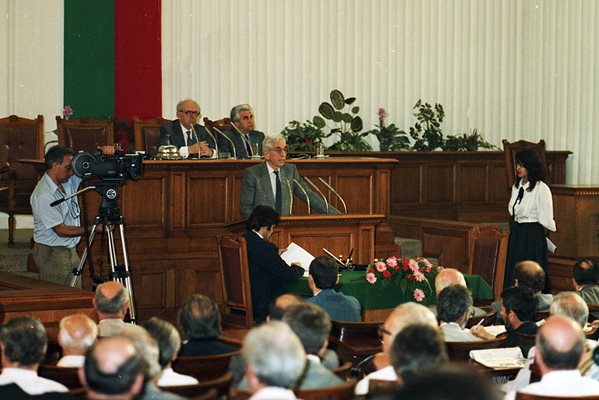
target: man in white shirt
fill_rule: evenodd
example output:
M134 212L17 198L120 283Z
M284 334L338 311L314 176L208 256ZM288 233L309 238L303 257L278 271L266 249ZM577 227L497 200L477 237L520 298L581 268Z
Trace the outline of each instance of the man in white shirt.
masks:
M535 363L539 366L542 376L541 381L528 385L519 391L524 393L548 396L578 396L599 395L599 382L582 376L577 368L585 353L585 338L581 328L575 321L568 317L562 316L550 316L537 333ZM510 391L504 399L510 400L515 398L515 391Z
M67 392L68 390L65 386L57 382L37 376L38 366L43 359L47 348L47 337L45 329L40 321L29 316L19 316L12 319L2 327L0 334L0 341L2 349L2 372L0 376L0 386L15 383L24 391L31 395L37 395L52 392Z
M84 363L86 351L92 346L96 339L98 334L98 328L94 321L84 314L74 314L62 318L59 324L58 342L61 347L63 356L58 362L56 366L63 367L82 367Z
M473 302L471 292L465 287L459 284L455 284L449 286L442 290L438 296L437 303L437 311L438 317L441 322L440 327L446 342L463 341L479 341L485 339L489 340L494 337L481 326L469 331L464 329L465 324L468 319Z
M355 395L360 396L367 394L370 380L372 379L381 380L396 381L398 377L393 366L390 363L390 352L395 336L406 327L413 324L422 324L437 328L437 320L433 313L426 307L417 303L412 302L401 304L394 309L380 328L379 334L382 342L382 354L377 356L378 360L379 369L368 375L357 383L355 390Z
M108 281L101 284L97 287L93 301L98 317L99 336L106 337L119 333L126 325L124 321L129 305L129 294L127 290L121 283L114 281Z

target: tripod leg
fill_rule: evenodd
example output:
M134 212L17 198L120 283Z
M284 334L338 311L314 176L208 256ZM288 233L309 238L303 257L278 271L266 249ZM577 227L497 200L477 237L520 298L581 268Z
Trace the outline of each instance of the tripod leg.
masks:
M88 254L88 248L86 247L83 252L79 265L76 269L73 270L73 276L70 283L70 287L77 287L80 280L81 276ZM99 220L100 219L96 218L88 239L89 249L92 246L95 235L96 228L99 224Z
M134 295L132 288L132 282L129 269L127 251L125 243L124 230L123 225L119 223L111 226L118 225L121 238L124 260L124 266L119 266L118 264L113 230L108 228L108 237L109 257L112 274L112 279L122 284L128 292L129 296L129 315L132 323L136 323L136 313Z
M136 321L136 308L132 280L130 271L129 266L128 253L126 245L124 226L124 222L119 225L119 231L121 240L122 250L124 260L125 280L126 284L125 285L129 293L129 312L131 320L134 324Z

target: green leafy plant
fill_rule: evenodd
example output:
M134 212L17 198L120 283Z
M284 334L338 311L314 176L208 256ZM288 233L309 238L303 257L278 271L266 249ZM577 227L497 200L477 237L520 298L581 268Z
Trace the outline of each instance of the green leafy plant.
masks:
M379 125L375 125L377 128L366 133L375 135L379 141L380 151L392 151L409 150L411 146L409 138L406 132L401 130L393 123L387 126L385 122L385 119L388 115L384 108L380 107L377 112L379 119Z
M456 136L451 135L447 136L443 149L443 150L448 151L476 151L480 149L498 149L497 147L485 141L483 137L482 137L475 128L470 134L454 135Z
M285 136L289 151L315 151L318 143L322 142L326 135L322 129L312 122L308 120L302 123L298 121L294 120L289 122L282 132L283 136Z

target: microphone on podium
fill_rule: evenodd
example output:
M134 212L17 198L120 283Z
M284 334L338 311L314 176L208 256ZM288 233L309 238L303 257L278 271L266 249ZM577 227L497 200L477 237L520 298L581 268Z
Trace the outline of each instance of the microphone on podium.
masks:
M236 148L232 140L223 132L217 128L213 126L212 128L218 133L222 136L226 138L230 144L232 149L233 157L234 159L238 159L237 158Z
M214 151L216 152L216 157L214 158L218 158L218 144L214 136L207 127L205 129L207 133L211 138L214 141L215 147ZM199 139L196 133L194 125L192 125L192 131L197 144L198 142L199 144Z
M304 195L306 199L308 214L309 215L311 214L311 210L310 199L306 191L299 182L295 179L293 179L293 182L297 185Z
M347 207L345 202L339 193L330 185L323 179L320 177L318 177L319 181L322 183L338 197L342 204L344 208L345 212L345 214L349 214L348 213Z
M315 191L320 194L320 195L323 199L325 203L326 209L326 213L329 214L329 204L327 199L322 192L309 178L305 177L303 179L310 184Z
M289 215L292 215L293 203L293 192L289 179L286 179L285 181L288 189L290 201L289 210Z

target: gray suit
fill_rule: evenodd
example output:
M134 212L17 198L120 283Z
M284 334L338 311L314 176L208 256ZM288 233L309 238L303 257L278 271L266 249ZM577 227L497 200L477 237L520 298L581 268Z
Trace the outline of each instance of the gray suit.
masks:
M263 205L275 208L275 200L269 175L268 169L266 163L262 163L245 169L241 188L240 199L240 212L243 216L248 217L256 206ZM281 215L290 215L290 208L292 195L299 197L302 201L306 202L306 197L294 181L299 182L307 193L310 200L310 207L322 214L327 214L326 205L322 198L307 187L303 182L299 174L295 165L286 162L280 169L280 176L282 196L282 210ZM340 214L337 209L330 205L328 214Z
M239 159L247 159L251 158L251 154L249 154L244 140L238 132L234 130L228 130L223 133L230 141L223 137L222 135L218 134L218 143L220 152L227 152ZM253 152L256 144L259 146L258 155L262 155L262 143L265 137L263 132L251 130L247 135L247 137L252 146L250 150ZM232 150L231 141L234 145L235 151Z

